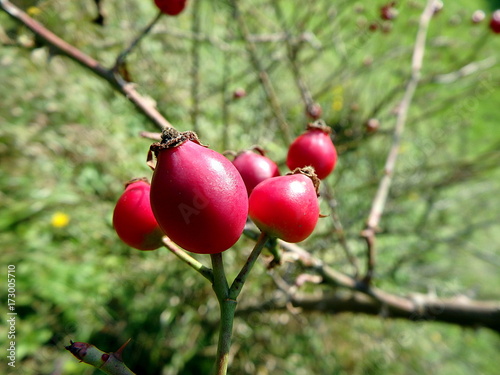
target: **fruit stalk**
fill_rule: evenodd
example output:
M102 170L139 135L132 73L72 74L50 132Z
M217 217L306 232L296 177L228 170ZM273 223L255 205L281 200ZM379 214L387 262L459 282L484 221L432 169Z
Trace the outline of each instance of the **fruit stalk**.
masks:
M165 247L176 256L185 263L199 273L208 280L213 283L214 282L214 278L212 270L201 263L189 255L187 252L180 248L172 241L165 235L162 240Z
M237 302L237 298L240 293L248 275L269 238L267 234L262 232L246 262L229 288L223 265L222 253L211 254L213 273L213 288L217 296L219 303L221 315L220 320L220 329L214 375L226 375L229 361L229 355L231 344L233 325Z
M223 375L227 374L227 370L229 359L229 355L234 317L237 301L235 300L230 300L228 294L229 288L225 274L222 256L222 253L211 254L212 266L214 274L213 288L217 296L220 308L220 328L214 375Z

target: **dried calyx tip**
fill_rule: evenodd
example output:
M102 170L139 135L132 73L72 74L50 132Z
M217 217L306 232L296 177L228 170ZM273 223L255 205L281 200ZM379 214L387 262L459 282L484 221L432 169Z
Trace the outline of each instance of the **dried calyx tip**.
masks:
M263 148L258 145L254 145L249 149L253 151L254 151L259 154L263 156L266 156L266 152Z
M180 132L174 128L170 127L163 130L161 136L161 141L153 144L150 146L150 150L157 156L158 152L164 149L173 148L181 145L187 141L192 141L204 146L199 140L198 136L195 132L191 131Z
M146 177L137 177L139 178L134 178L124 183L124 188L126 188L130 185L134 183L142 181L148 184L150 184L149 179Z
M311 166L307 166L300 168L296 168L292 171L288 173L287 174L287 175L300 174L304 175L310 178L314 185L317 196L319 196L319 189L321 180L318 178L313 167Z
M306 129L307 131L312 130L320 130L324 132L329 134L332 133L332 128L325 123L324 120L320 119L308 124Z

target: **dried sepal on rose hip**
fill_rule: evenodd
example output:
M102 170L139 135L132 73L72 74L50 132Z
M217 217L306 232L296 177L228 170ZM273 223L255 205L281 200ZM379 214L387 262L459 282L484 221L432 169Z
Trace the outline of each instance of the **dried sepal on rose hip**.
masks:
M249 196L256 185L269 178L279 176L280 174L277 164L266 156L264 150L257 146L255 146L251 149L242 151L237 153L232 162L240 174L245 184Z
M249 216L260 230L271 236L293 243L305 240L313 231L320 216L318 194L320 181L310 166L303 168L298 168L286 175L271 178L264 181L255 187L249 198Z
M150 149L156 156L157 161L151 183L151 204L153 212L161 228L170 239L178 245L191 252L205 254L221 253L231 247L241 236L246 222L248 207L248 197L244 182L238 171L228 159L221 154L200 144L197 135L192 132L179 132L171 127L162 131L162 141L151 145Z
M167 15L174 16L175 16L181 13L184 9L186 5L187 0L154 0L154 2L158 9L163 13Z
M113 226L120 239L128 245L139 250L154 250L162 246L162 238L164 234L161 230L153 214L150 204L150 185L146 178L140 178L129 181L125 185L125 189L116 204L113 214Z
M314 168L316 174L319 179L324 179L334 170L337 160L337 153L330 136L332 130L321 119L312 123L308 124L305 132L294 140L290 146L288 151L286 163L290 170L311 166Z

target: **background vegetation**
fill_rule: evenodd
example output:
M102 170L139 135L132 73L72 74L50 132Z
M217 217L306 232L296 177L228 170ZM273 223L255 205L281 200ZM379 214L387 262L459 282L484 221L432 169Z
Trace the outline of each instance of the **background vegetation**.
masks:
M164 249L141 253L119 242L111 224L112 209L127 179L151 175L145 161L150 141L138 136L139 132L158 130L107 84L65 57L54 55L32 33L0 13L0 260L3 276L9 263L17 266L18 355L17 374L94 374L94 369L78 363L63 348L70 340L91 342L103 350L115 350L130 337L134 339L125 352L127 365L139 374L200 374L209 372L215 352L218 307L210 285ZM308 121L299 82L304 82L313 99L323 107L323 119L334 128L339 155L338 169L323 183L322 212L329 215L302 246L335 269L353 275L354 269L343 249L347 247L364 271L366 243L360 238L391 142L397 107L402 98L423 1L398 1L399 16L390 23L379 19L380 1L319 1L298 7L293 1L256 0L240 2L240 22L230 1L192 1L181 17L163 17L127 60L127 69L138 90L155 101L160 111L178 130L196 130L202 140L216 150L240 150L259 143L284 168L288 140L301 133ZM485 300L500 300L499 283L500 134L498 127L500 37L489 32L486 24L495 5L493 1L449 1L431 20L421 82L411 107L392 188L377 238L379 251L375 285L398 294L422 293ZM486 329L465 328L425 321L415 322L355 314L330 315L290 309L274 311L263 310L236 318L232 374L496 374L500 341L498 335ZM97 12L93 1L19 1L15 2L56 34L108 66L157 13L151 1L104 1L105 26L93 22ZM241 308L288 296L276 286L291 285L304 269L293 263L268 271L263 261L256 266L241 297ZM244 238L225 256L228 271L238 272L253 242ZM278 100L279 110L271 105L255 65L267 72ZM331 287L307 284L300 290L317 294L331 292ZM469 20L475 9L484 9L488 19L476 25ZM372 133L365 128L369 119L377 119L381 126ZM233 92L242 87L247 96L234 101ZM9 372L5 358L0 363L0 372ZM7 338L2 325L0 333L1 348ZM248 29L247 42L242 36L242 21ZM372 22L379 24L376 32L369 29Z

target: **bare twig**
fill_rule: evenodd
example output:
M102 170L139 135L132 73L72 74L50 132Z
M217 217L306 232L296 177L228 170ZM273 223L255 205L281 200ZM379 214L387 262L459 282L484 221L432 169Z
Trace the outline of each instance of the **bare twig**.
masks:
M297 294L290 297L289 302L295 308L299 308L305 312L318 312L332 314L339 314L344 312L353 313L358 313L377 316L383 316L388 319L404 319L415 323L428 322L438 322L458 325L464 327L484 327L500 334L500 303L493 301L477 301L471 300L464 296L458 296L453 298L441 299L434 296L418 294L404 299L405 303L400 305L383 303L365 294L359 292L343 293L338 292L324 296L313 296L305 294ZM280 300L274 300L252 305L242 306L236 314L242 316L257 311L288 310L288 304Z
M7 0L0 0L0 8L17 21L23 24L47 44L51 47L54 52L68 57L93 73L106 81L115 89L123 95L136 106L136 108L152 122L160 128L173 127L156 108L153 101L143 96L136 91L134 84L128 83L116 72L112 69L107 69L96 60L60 38L19 8Z
M491 56L483 60L471 62L457 70L446 74L437 75L431 78L433 82L442 84L454 82L462 78L476 73L480 71L486 70L494 66L498 63L498 58Z
M500 301L479 301L470 299L464 296L458 296L454 298L442 299L432 295L418 294L410 294L404 297L389 293L344 274L328 266L321 260L314 257L308 252L296 244L291 244L280 240L279 244L285 251L283 258L284 262L298 262L306 269L316 273L323 278L323 283L352 291L344 295L341 290L334 294L317 296L295 294L287 296L286 301L290 301L294 307L298 307L308 311L319 311L334 314L344 312L350 312L363 313L371 315L380 315L385 312L385 318L401 318L416 322L427 321L436 321L471 327L485 327L500 333ZM276 300L266 302L262 305L244 307L237 313L242 314L261 309L263 305L265 310L284 309L287 305Z
M141 136L141 137L158 141L161 141L161 134L163 133L151 132L143 131L138 134Z
M411 71L411 75L405 89L404 96L400 103L393 136L393 141L384 168L384 173L373 201L367 221L366 226L360 235L366 240L367 246L367 270L364 280L368 285L373 277L375 266L375 234L383 213L388 195L391 187L393 175L400 148L403 133L410 105L420 79L421 69L423 61L428 26L433 13L434 5L434 0L428 0L425 8L421 16L413 52Z
M335 202L329 187L328 185L324 184L323 186L322 195L326 200L331 210L330 217L331 217L337 238L349 262L354 270L354 277L358 277L359 270L358 259L352 252L347 241L346 235L341 221L338 215Z
M119 67L125 63L126 58L139 43L151 30L161 17L163 13L162 12L158 12L154 19L148 24L130 44L117 58L114 65L113 69L117 71Z

